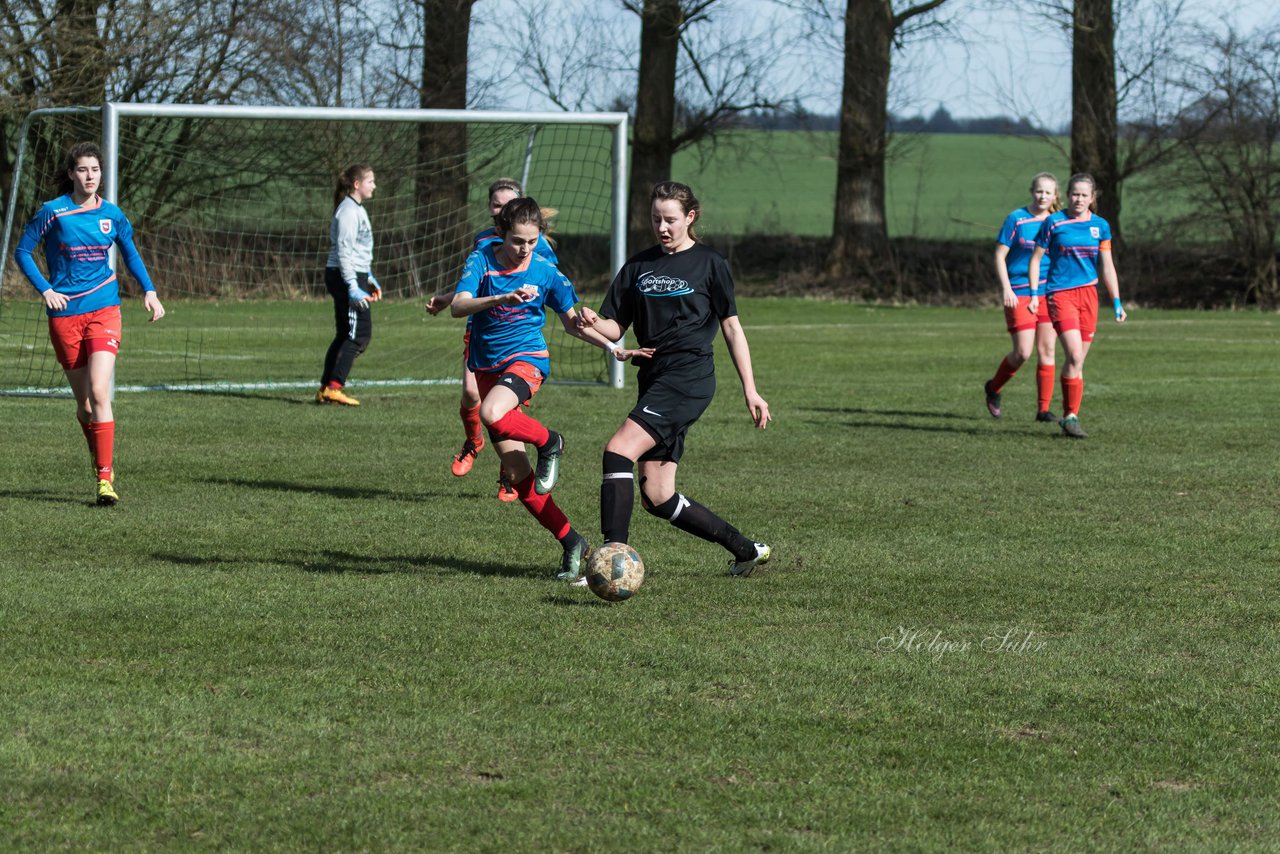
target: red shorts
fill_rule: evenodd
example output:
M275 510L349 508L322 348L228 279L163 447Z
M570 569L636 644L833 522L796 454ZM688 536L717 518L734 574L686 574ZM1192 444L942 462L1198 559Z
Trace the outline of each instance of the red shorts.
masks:
M1050 324L1051 322L1046 298L1042 295L1039 301L1037 315L1031 315L1028 309L1031 297L1027 296L1017 296L1017 307L1013 309L1004 307L1007 328L1010 333L1028 329L1033 329L1039 324Z
M48 318L51 341L58 361L66 371L86 367L90 353L103 351L117 354L121 343L122 320L120 306L108 306L90 313Z
M516 361L509 364L503 368L501 372L474 372L482 401L499 382L503 374L513 374L524 380L528 385L531 391L530 400L523 401L525 406L529 405L533 396L539 389L544 377L539 369L525 362Z
M1048 296L1049 311L1055 329L1059 335L1068 330L1079 330L1083 342L1092 342L1096 330L1098 313L1097 289L1093 285L1053 293Z

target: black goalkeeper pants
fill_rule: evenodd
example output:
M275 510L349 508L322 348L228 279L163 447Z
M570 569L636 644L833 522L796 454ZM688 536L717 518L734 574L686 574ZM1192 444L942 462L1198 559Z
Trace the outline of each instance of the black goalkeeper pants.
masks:
M322 386L334 382L344 386L355 359L367 348L372 336L371 312L368 308L362 310L351 303L348 296L347 286L337 268L325 268L325 285L334 302L335 336L326 354L321 382ZM368 273L359 273L356 278L362 290L368 290Z

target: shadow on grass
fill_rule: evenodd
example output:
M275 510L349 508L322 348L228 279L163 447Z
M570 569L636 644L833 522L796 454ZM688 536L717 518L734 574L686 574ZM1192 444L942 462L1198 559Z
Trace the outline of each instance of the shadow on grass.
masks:
M976 415L964 415L942 411L881 410L853 407L802 407L798 411L828 415L850 415L881 416L888 419L943 419L966 422L974 426L961 426L949 424L917 424L895 421L850 420L843 422L844 426L852 428L889 429L922 432L939 432L983 436L994 435L990 427L978 427L975 422L989 423L995 420ZM1034 425L1001 428L1002 433L1024 436L1036 436L1045 434L1049 431L1035 429ZM815 424L822 422L810 421Z
M0 499L11 499L37 501L53 504L59 504L77 506L96 506L96 499L91 497L85 498L74 498L64 493L43 489L30 489L26 490L6 490L0 491Z
M189 391L184 393L199 397L221 397L287 404L292 405L315 405L314 392L307 392L300 390L292 395L287 395L272 393L211 389Z
M152 559L177 565L186 566L235 569L243 566L264 564L289 567L300 571L321 574L356 574L371 575L442 572L490 576L554 580L553 569L544 566L506 565L461 559L453 556L413 555L394 555L372 556L330 549L323 549L303 554L261 555L237 555L233 554L200 556L169 553L152 553Z
M550 594L542 597L542 601L546 604L563 607L610 607L618 603L608 602L588 593L585 597L576 597L564 594Z
M231 486L292 493L318 493L341 499L374 499L412 502L416 503L438 498L457 498L457 493L441 492L430 492L408 493L375 488L313 484L274 480L252 480L236 478L210 478L202 482Z

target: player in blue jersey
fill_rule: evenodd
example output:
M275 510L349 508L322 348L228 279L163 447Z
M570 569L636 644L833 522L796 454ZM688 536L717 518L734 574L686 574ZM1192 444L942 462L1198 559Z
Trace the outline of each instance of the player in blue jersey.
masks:
M549 351L542 331L545 310L555 311L567 332L605 350L620 349L593 331L580 329L574 320L577 296L571 283L549 262L537 255L534 249L547 226L536 200L518 197L504 205L497 219L502 243L487 242L472 252L466 261L450 306L453 317L471 317L468 365L476 379L481 401L479 414L523 505L563 545L559 578L572 581L580 577L582 561L589 549L586 538L574 530L550 494L557 480L565 444L562 436L522 411L549 373ZM537 446L537 467L531 466L525 449L526 443Z
M631 257L614 279L598 314L584 308L580 326L592 327L611 340L618 340L630 326L644 351L638 374L638 401L604 449L601 494L601 522L604 541L626 543L634 498L634 467L639 462L641 504L648 512L686 532L723 546L730 552L729 569L733 576L746 576L771 558L771 547L746 536L710 510L676 491L675 479L687 432L710 404L715 390L713 341L718 330L723 336L740 379L748 411L756 427L763 430L772 418L767 403L757 392L747 340L738 318L733 281L727 262L720 254L698 242L694 227L702 208L689 186L670 181L657 184L651 192L651 223L660 244Z
M354 163L339 175L334 196L334 212L330 222L331 250L326 263L325 284L334 304L335 336L326 353L320 387L315 396L316 403L358 406L360 401L345 393L344 387L355 359L366 350L372 336L372 320L369 304L381 297L381 286L371 272L373 249L373 233L364 205L376 191L375 173L370 166Z
M463 339L462 391L459 412L464 429L464 440L461 450L452 461L451 472L461 478L469 473L479 452L485 445L479 412L480 398L474 374L467 365L468 347L471 325L469 320ZM502 239L497 232L497 218L506 203L524 195L522 185L513 178L499 178L488 187L488 210L495 224L475 234L474 249L489 243L500 244ZM505 502L516 501L517 494L506 471L501 469L498 482L498 498ZM546 233L541 233L533 252L554 264L558 264L558 259ZM426 305L427 311L434 316L451 304L454 295L450 293L434 295ZM542 209L544 221L554 215L554 209Z
M1031 296L1028 268L1036 237L1044 220L1060 208L1056 178L1051 173L1043 172L1033 178L1030 186L1031 203L1008 214L998 236L994 256L997 275L1001 285L1006 325L1012 339L1012 349L1003 359L992 378L985 383L986 406L994 418L1002 417L1001 394L1004 386L1030 357L1034 345L1038 358L1036 377L1038 397L1037 421L1058 422L1050 410L1054 384L1056 337L1046 304L1042 299L1037 315L1028 312ZM1043 288L1045 269L1038 284Z
M143 302L154 323L166 314L133 240L133 227L120 209L97 195L102 179L102 154L97 145L85 142L72 146L67 155L57 198L45 203L27 226L15 252L17 264L44 300L54 351L76 399L76 415L94 460L98 505L114 505L120 499L114 483L113 457L115 428L112 400L112 377L122 338L120 286L110 263L110 247L117 246L126 267L144 291ZM33 253L43 243L48 278L35 263Z
M1060 428L1067 437L1082 439L1088 437L1079 422L1078 416L1083 393L1083 365L1096 331L1098 311L1097 284L1101 279L1111 300L1116 322L1124 322L1127 316L1120 299L1118 279L1111 251L1111 230L1108 222L1091 211L1097 194L1093 177L1084 173L1073 175L1068 184L1068 207L1053 214L1042 224L1029 265L1031 280L1035 282L1044 259L1047 255L1049 266L1045 288L1050 315L1064 350L1064 363L1060 378L1064 413ZM1030 310L1037 310L1040 294L1033 289Z

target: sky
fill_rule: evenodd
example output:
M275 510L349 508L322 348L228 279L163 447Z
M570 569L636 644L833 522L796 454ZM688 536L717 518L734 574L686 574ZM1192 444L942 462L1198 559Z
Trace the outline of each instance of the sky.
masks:
M901 116L929 115L942 105L957 119L1009 114L1052 128L1067 125L1070 117L1070 33L1036 8L1049 0L1024 0L1015 8L1012 0L949 0L938 12L951 24L947 32L911 42L894 55L890 110ZM767 45L775 60L769 70L771 85L798 98L808 112L833 115L838 109L840 77L838 48L843 26L835 21L825 29L825 44L800 34L800 17L781 8L777 0L719 0L712 25L746 44ZM555 15L589 9L595 30L613 29L622 52L639 38L636 16L621 10L619 0L488 0L475 8L492 27L482 41L509 39L517 45L528 42L517 21L530 18L529 9L539 12L547 30L571 27ZM1182 20L1219 27L1225 21L1243 32L1265 25L1280 25L1280 8L1274 0L1182 0ZM578 81L581 91L619 89L619 80L634 82L634 71L598 72L575 66L566 72L565 79ZM529 87L505 87L489 95L494 106L518 109L552 109L550 102ZM1124 2L1146 10L1178 0L1118 0L1117 25L1124 28ZM571 41L550 52L563 62L584 54L580 42ZM843 0L829 0L828 5L841 7ZM635 57L624 58L634 66Z

